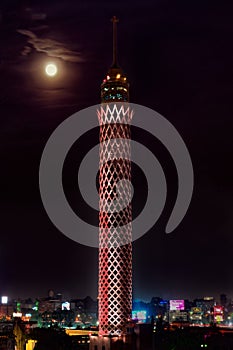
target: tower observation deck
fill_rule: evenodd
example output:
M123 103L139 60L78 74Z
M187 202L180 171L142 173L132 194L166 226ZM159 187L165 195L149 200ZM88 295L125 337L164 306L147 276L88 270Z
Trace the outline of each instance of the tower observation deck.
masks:
M132 229L131 223L132 219L131 192L131 163L130 158L131 154L130 147L131 134L130 123L132 116L132 111L128 103L129 99L129 86L127 78L118 64L117 55L117 19L113 16L113 62L108 72L101 85L101 106L97 112L100 126L100 155L99 178L99 291L98 295L99 307L99 337L123 337L126 332L127 324L131 318L132 302ZM100 347L95 347L95 349L103 349ZM106 350L111 347L104 347Z
M112 20L113 24L113 61L111 66L106 76L101 85L101 103L117 102L121 102L119 101L125 102L129 101L129 85L127 81L127 78L120 67L118 63L117 52L117 25L118 19L114 16Z

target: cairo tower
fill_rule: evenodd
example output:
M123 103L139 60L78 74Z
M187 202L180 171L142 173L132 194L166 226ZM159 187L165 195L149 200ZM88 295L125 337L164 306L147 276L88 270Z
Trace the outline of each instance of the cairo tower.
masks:
M104 350L126 348L130 337L127 335L128 325L131 318L132 304L132 230L131 181L131 163L130 159L131 153L130 149L131 131L130 124L133 114L129 104L129 85L127 78L118 64L117 55L117 19L113 16L113 62L106 76L101 85L101 104L97 112L100 126L100 148L99 171L99 290L98 294L99 310L99 336L91 336L90 350Z

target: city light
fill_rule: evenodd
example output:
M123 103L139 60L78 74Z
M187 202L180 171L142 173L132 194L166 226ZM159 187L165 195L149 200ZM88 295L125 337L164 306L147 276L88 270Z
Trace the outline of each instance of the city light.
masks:
M8 296L2 296L1 299L1 303L3 304L7 304L8 302Z

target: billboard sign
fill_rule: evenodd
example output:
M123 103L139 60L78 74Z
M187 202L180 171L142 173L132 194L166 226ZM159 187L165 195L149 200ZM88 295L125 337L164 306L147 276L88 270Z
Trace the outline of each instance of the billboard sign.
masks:
M141 323L145 323L147 318L147 314L146 310L136 310L132 311L132 319L135 320L136 320Z
M217 322L222 322L223 320L223 307L221 306L214 306L214 320Z
M1 299L1 303L3 304L7 304L8 302L8 297L6 296L2 296Z
M185 309L184 304L184 300L170 300L170 311L184 310Z
M70 310L70 303L68 302L63 302L62 305L62 310Z

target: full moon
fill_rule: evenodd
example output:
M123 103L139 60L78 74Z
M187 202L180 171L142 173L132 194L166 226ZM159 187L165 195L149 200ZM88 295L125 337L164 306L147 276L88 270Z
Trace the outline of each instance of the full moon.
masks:
M52 77L56 75L58 70L57 71L57 67L54 63L50 63L46 65L45 70L45 71L48 76Z

